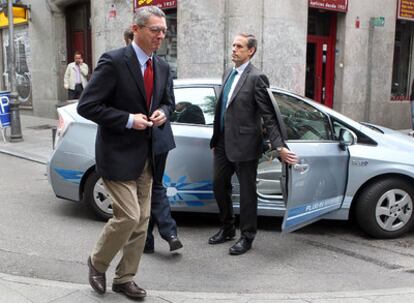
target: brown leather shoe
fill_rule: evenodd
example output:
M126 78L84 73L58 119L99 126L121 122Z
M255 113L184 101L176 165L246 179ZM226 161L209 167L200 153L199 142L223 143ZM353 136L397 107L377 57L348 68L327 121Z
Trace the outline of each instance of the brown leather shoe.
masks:
M119 284L112 284L112 289L114 292L121 293L125 294L128 297L133 299L146 297L146 291L138 286L134 281L130 281L125 283Z
M104 294L106 291L106 280L105 273L100 273L93 267L90 256L87 262L89 269L89 283L94 290L99 294Z

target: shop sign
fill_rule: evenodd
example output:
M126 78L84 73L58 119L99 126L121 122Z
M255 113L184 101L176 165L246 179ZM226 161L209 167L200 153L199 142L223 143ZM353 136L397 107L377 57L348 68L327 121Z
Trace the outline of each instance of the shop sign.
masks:
M309 0L309 7L321 9L334 11L341 12L347 12L348 4L348 0Z
M134 10L140 7L145 6L153 5L157 6L162 9L167 9L176 8L177 6L177 0L134 0Z
M17 25L22 24L27 24L28 22L28 11L26 8L13 6L13 24ZM1 11L0 14L0 28L3 28L8 27L8 17L5 12L6 11Z
M398 3L398 9L397 18L400 19L409 20L414 21L414 0L399 0Z

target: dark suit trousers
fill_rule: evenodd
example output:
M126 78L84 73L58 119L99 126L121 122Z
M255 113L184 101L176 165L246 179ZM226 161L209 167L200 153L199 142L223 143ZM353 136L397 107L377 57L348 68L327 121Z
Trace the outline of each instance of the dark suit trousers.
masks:
M257 231L257 205L256 182L258 159L241 162L230 162L225 153L224 138L221 134L214 152L214 193L220 212L220 221L224 228L234 224L234 217L232 199L232 188L231 179L234 173L237 175L240 186L240 225L241 235L250 239L254 238Z
M68 92L68 99L70 100L75 99L79 99L81 95L82 91L83 93L83 88L82 84L76 84L74 90L69 89Z
M153 246L154 238L152 233L155 225L157 225L159 232L161 236L164 240L168 240L172 235L177 235L176 223L171 214L170 205L166 194L166 190L162 183L168 152L167 153L156 155L154 161L154 172L152 192L151 205L151 214L149 223L148 227L147 238L147 245Z

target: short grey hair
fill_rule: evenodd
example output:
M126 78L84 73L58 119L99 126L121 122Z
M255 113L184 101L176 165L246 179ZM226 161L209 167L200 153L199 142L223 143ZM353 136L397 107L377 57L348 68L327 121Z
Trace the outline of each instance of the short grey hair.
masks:
M159 17L166 18L165 14L159 7L155 6L144 6L139 8L135 11L135 13L133 19L133 23L141 26L146 24L148 20L151 16L155 16Z
M252 34L244 33L240 33L237 35L243 37L247 39L247 46L249 49L254 48L255 48L255 50L251 57L253 57L257 50L257 44L258 44L256 36Z

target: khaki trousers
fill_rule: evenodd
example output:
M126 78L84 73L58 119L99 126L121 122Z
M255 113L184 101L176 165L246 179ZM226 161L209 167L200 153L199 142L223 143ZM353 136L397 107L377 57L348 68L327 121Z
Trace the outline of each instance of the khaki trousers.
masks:
M112 200L113 216L106 224L92 252L91 259L93 266L100 272L106 272L112 260L119 251L122 250L122 258L117 266L113 283L118 284L132 281L138 269L139 264L145 244L147 229L150 213L152 180L153 180L150 161L147 160L142 174L136 181L116 181L104 180L104 185Z

